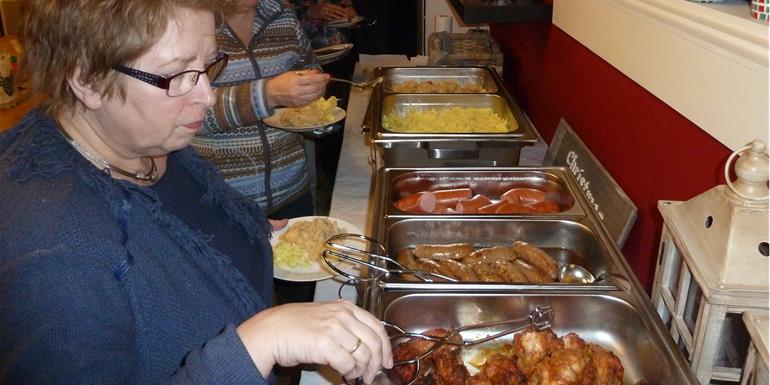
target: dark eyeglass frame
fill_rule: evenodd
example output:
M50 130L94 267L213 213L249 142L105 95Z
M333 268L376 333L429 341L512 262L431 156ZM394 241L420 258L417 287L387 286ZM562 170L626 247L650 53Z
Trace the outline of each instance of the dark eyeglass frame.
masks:
M183 76L189 73L196 73L193 86L197 85L201 74L207 74L209 77L209 81L213 81L221 74L222 70L226 67L229 57L226 53L220 52L212 63L207 66L202 71L196 70L186 70L170 76L165 77L150 73L122 65L117 65L113 67L114 70L144 82L165 90L169 97L173 97L182 96L190 92L194 87L188 91L177 95L169 95L172 80L178 77ZM208 74L208 70L218 65L216 73Z

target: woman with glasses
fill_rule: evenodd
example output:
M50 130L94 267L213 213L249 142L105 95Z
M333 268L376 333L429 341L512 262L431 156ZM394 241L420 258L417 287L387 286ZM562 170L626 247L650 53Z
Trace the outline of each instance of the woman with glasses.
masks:
M187 148L216 99L209 83L218 77L229 59L216 48L215 29L228 0L30 0L23 27L24 61L34 90L48 96L45 106L28 114L16 127L0 136L0 343L0 384L271 384L273 367L309 363L330 364L346 377L371 381L378 368L392 364L388 337L375 317L347 302L295 304L270 308L272 259L269 243L270 225L255 203L230 189L215 168Z

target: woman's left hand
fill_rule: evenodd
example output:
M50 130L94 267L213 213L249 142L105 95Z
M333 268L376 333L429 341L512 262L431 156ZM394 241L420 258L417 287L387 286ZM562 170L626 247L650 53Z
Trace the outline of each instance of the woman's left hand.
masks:
M285 227L288 223L288 219L268 219L270 224L271 224L272 230L272 231L276 231L280 230Z

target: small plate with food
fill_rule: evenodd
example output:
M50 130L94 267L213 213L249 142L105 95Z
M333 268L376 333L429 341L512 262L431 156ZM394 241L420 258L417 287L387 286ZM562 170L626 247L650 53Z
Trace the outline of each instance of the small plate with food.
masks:
M310 132L315 130L320 127L324 127L340 121L345 118L346 114L345 110L336 106L338 100L335 96L327 99L321 98L305 106L294 108L276 108L274 114L264 119L264 123L273 127L295 132Z
M342 44L337 44L319 48L314 50L314 52L318 60L322 64L327 64L348 53L354 46L353 44L349 43L344 43Z
M344 18L330 21L323 24L324 26L338 28L347 28L352 27L365 20L365 17L360 16L356 16L352 19Z
M345 233L361 234L361 229L343 220L331 217L319 216L307 216L290 219L287 225L280 230L274 232L270 241L273 251L274 277L282 280L299 282L316 281L332 277L337 274L326 264L322 256L323 250L327 248L326 240L335 235ZM354 268L356 264L339 259L334 266L346 272Z

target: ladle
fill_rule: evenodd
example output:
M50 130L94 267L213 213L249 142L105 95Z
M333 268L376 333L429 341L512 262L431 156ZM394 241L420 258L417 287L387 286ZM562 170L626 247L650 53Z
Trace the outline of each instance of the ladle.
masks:
M585 268L579 265L568 263L560 266L557 272L559 282L569 283L586 284L592 283L596 281L594 275Z

